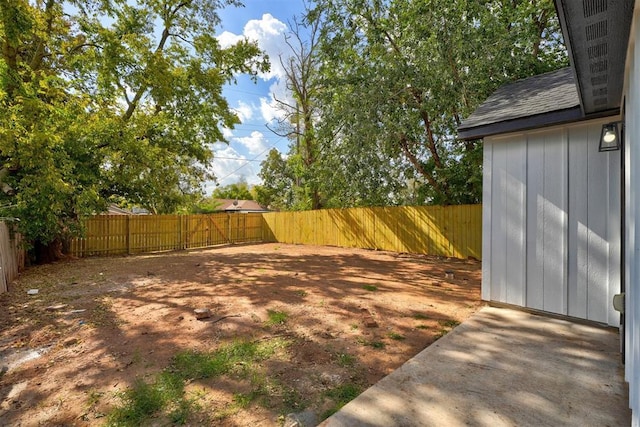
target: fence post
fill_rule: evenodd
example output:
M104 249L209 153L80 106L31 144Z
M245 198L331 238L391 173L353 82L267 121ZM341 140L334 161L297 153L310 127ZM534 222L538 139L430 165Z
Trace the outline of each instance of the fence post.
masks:
M127 218L126 223L127 234L126 239L127 254L131 255L131 224L130 226L131 215L127 215L126 218Z

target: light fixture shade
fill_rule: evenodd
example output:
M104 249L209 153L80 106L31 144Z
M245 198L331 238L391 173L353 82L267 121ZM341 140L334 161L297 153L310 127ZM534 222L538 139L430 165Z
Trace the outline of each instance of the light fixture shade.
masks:
M614 122L603 125L600 140L599 147L599 151L602 152L620 150L620 137L617 123Z

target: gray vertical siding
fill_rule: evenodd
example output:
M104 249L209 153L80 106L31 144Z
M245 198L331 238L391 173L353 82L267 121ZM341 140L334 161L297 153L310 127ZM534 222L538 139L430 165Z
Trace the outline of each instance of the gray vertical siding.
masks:
M611 304L612 295L619 292L620 202L620 153L598 153L601 126L607 119L536 131L486 138L484 152L485 189L484 196L483 298L490 300L616 325L620 319Z
M632 424L640 427L640 271L638 267L640 263L640 211L640 60L640 26L638 21L639 13L636 8L630 39L629 57L627 59L627 69L625 91L626 110L625 117L625 196L626 200L625 207L625 246L626 326L625 330L626 354L625 376L629 384L629 392L630 406L632 410Z

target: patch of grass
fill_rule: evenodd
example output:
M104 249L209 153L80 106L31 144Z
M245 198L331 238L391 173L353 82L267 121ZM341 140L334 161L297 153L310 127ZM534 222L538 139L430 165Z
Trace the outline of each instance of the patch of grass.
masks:
M359 338L355 341L358 343L365 346L369 346L376 349L384 349L386 345L384 342L376 340L372 341L367 340L363 338Z
M333 406L322 413L321 420L324 420L335 413L361 393L361 387L352 383L346 383L325 391L325 396L333 400L334 404Z
M430 317L421 313L415 313L413 316L414 319L421 320L428 320L429 318Z
M377 291L378 289L378 287L374 285L363 285L362 288L368 291Z
M104 394L104 392L101 392L94 389L91 389L88 394L87 399L87 404L90 408L96 405Z
M449 328L454 328L456 327L461 323L455 320L447 320L445 321L439 321L440 325Z
M266 321L266 325L268 326L281 325L285 324L287 320L289 315L285 312L283 311L273 310L269 310L267 311L268 315L268 320Z
M428 329L428 326L423 324L419 324L421 325L417 325L416 328L417 329Z
M344 353L340 353L336 355L336 360L339 366L344 367L351 367L355 365L356 358L353 356L349 354Z
M210 378L226 374L232 374L247 378L253 374L251 382L256 385L256 389L247 395L234 395L234 400L239 407L250 404L256 397L267 393L266 380L255 373L254 364L270 358L280 349L290 344L281 338L267 341L235 341L209 353L204 353L187 350L177 353L168 368L156 375L155 380L149 384L138 378L131 388L121 394L122 405L116 408L109 416L107 424L113 426L138 426L150 418L164 413L173 424L186 424L195 406L195 400L185 398L185 385L192 380Z
M283 386L277 387L278 394L280 394L282 400L283 412L288 413L300 410L306 406L308 402L299 391L291 387Z
M307 296L308 295L307 291L303 290L296 290L294 293L298 296L302 298Z
M169 418L173 425L182 425L187 424L188 418L192 411L194 406L194 402L190 400L181 399L175 407L169 414Z
M209 378L227 373L231 367L231 362L227 356L221 352L217 352L209 354L187 350L179 353L174 356L171 369L178 373L183 379L196 379Z
M352 323L350 326L351 330L357 330L359 327L360 326L356 323Z
M250 392L234 394L234 403L228 410L236 413L238 409L244 409L250 406L254 402L266 408L278 408L280 412L287 413L294 412L306 406L307 402L299 392L295 389L282 384L277 380L259 375L255 375L251 380L253 388Z
M394 332L390 332L388 335L391 339L400 341L405 339L405 336L402 335L398 333Z
M288 345L284 340L257 341L244 341L238 340L226 345L211 353L203 353L192 351L184 351L177 354L173 357L172 369L179 374L184 380L209 378L229 373L233 370L243 366L270 358L278 348Z
M164 408L170 401L181 398L184 391L184 384L178 377L169 378L172 374L161 373L155 383L149 384L140 379L136 380L132 388L128 389L120 396L123 401L123 405L115 409L110 415L106 424L113 426L138 426L145 420Z
M240 408L245 408L249 406L252 401L256 398L256 394L255 391L252 391L248 393L235 393L233 396L233 401L236 406Z

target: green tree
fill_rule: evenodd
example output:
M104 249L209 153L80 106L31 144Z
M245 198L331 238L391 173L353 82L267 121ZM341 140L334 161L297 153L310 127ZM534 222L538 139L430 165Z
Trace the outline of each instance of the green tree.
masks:
M324 0L308 13L308 20L322 22L320 40L320 71L323 90L318 92L319 122L317 126L323 160L323 181L333 187L322 193L337 204L390 204L412 202L450 204L479 202L481 195L481 148L479 142L463 142L456 139L456 127L494 90L504 82L555 69L567 63L553 4L550 0L540 0L531 2L450 0ZM402 187L415 182L419 187L404 201ZM335 171L343 172L338 185L333 185L329 178L340 174Z
M268 68L268 62L255 45L245 40L223 50L213 36L220 21L216 11L222 6L240 4L233 0L141 0L133 3L126 1L0 0L0 172L3 215L20 218L20 230L35 246L55 249L68 236L78 232L78 218L104 209L111 196L145 207L155 213L170 212L198 196L200 184L209 177L207 170L212 157L211 143L224 140L220 126L232 127L239 121L221 94L223 85L232 82L238 73L255 74Z
M254 199L251 189L245 179L241 179L239 182L230 184L226 186L216 187L213 191L211 197L217 199L229 199L250 200Z
M261 170L258 176L263 180L263 185L255 186L254 188L257 202L261 205L267 207L272 210L296 210L296 189L300 188L296 184L296 178L288 162L282 156L276 148L270 150L267 157L261 164Z

